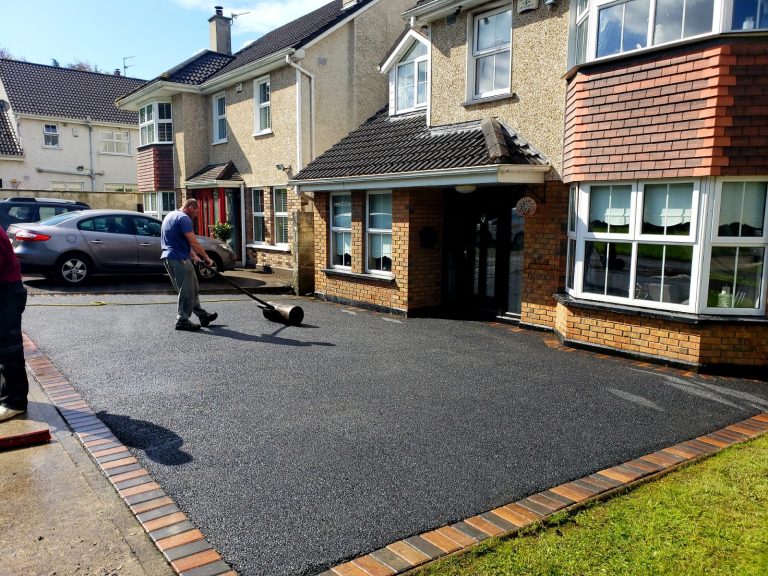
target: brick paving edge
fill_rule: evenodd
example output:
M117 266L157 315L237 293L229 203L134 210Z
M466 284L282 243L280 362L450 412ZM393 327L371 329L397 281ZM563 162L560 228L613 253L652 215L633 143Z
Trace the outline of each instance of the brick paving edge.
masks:
M189 574L204 573L208 576L237 576L236 572L223 560L221 556L207 541L203 535L151 477L148 471L142 467L128 449L94 413L88 404L50 360L25 333L24 348L27 368L77 437L82 445L128 507L176 573L183 576Z

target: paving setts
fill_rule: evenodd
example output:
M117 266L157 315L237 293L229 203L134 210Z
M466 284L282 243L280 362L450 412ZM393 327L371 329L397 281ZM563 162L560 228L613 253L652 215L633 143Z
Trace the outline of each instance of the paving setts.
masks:
M399 319L314 301L272 297L304 306L307 325L298 328L269 323L252 303L231 299L203 305L221 314L217 326L194 334L173 331L174 306L166 300L133 296L109 297L107 306L49 306L53 304L88 304L88 298L32 297L24 319L24 330L79 391L91 407L222 556L243 575L313 574L404 539L490 511L535 493L727 426L768 409L768 384L692 376L583 353L566 353L547 344L547 336L480 323L433 319ZM108 466L120 468L123 454L103 454Z

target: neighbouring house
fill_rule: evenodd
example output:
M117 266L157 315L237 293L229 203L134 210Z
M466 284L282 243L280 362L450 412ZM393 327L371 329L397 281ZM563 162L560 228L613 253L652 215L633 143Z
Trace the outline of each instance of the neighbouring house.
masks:
M390 78L390 104L300 172L290 183L315 196L316 292L320 298L406 314L437 309L464 313L470 310L555 332L568 345L626 354L686 367L763 375L768 367L768 323L765 300L768 271L768 18L762 3L752 0L729 3L645 0L619 2L522 0L514 2L423 0L405 13L412 27L386 56L380 70Z
M378 59L404 29L401 13L409 6L409 0L336 0L263 36L232 55L231 50L231 20L218 5L209 21L211 49L198 54L117 101L120 108L137 111L140 117L139 187L147 195L157 195L159 203L194 196L201 204L197 233L208 234L215 223L228 222L234 226L233 244L242 263L294 270L296 291L311 292L313 280L313 205L311 197L297 195L287 180L383 105L387 97L387 82L377 72Z
M50 191L78 193L101 192L128 192L137 190L136 148L139 142L138 116L136 112L118 110L114 104L115 98L143 84L144 80L4 59L0 59L0 189L5 189L8 195L16 191Z

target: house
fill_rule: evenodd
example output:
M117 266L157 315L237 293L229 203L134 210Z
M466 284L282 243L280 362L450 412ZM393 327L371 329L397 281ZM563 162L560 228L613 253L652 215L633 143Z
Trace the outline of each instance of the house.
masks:
M143 84L143 80L4 59L0 59L0 188L12 191L52 191L78 193L135 191L137 186L136 151L138 144L138 115L134 112L118 110L113 103L116 97Z
M158 195L158 204L168 198L196 197L201 203L198 233L209 234L211 225L229 221L234 227L234 242L241 262L294 270L296 288L302 293L313 290L312 198L298 196L287 183L289 178L387 102L387 82L376 71L378 59L404 29L400 13L409 6L408 0L335 0L318 9L268 33L232 55L231 48L231 20L219 6L209 20L211 47L177 66L117 101L121 108L140 112L139 188L145 193Z
M390 104L298 173L290 183L315 197L316 293L319 298L403 314L442 311L477 314L553 331L568 345L628 355L684 367L764 375L768 362L768 321L766 314L768 230L768 82L768 21L758 3L689 5L678 1L676 10L656 10L654 1L600 2L593 0L512 2L421 0L404 14L412 26L385 56L380 68L390 81Z

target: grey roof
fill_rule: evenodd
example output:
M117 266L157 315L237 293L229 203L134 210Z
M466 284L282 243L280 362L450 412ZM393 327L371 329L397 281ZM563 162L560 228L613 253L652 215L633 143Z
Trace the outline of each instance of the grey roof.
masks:
M0 108L0 156L23 156L23 151L20 145L15 132L12 127L12 122L8 112Z
M355 5L342 11L342 0L333 1L291 22L269 32L233 55L219 53L208 50L170 70L144 85L162 81L168 81L186 84L198 85L287 48L297 49L303 46L350 15L359 11L374 0L361 0ZM138 90L141 85L129 91L127 90L120 96L125 97Z
M138 113L116 109L114 101L120 96L142 85L146 81L139 79L76 70L4 59L0 59L0 78L6 90L13 112L59 118L84 119L89 116L95 121L99 121L123 124L138 124Z
M404 173L499 164L547 165L548 161L526 141L497 120L492 118L431 128L427 127L425 111L390 118L386 107L308 165L293 180L308 180Z
M225 163L215 164L209 165L200 170L187 179L187 183L203 184L226 180L233 181L242 181L242 177L232 161Z

